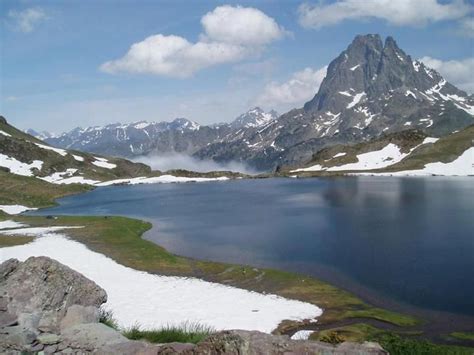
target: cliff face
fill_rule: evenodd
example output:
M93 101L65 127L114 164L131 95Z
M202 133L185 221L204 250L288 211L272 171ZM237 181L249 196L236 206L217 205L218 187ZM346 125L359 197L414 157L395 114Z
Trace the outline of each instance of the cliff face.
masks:
M43 352L47 354L178 354L265 354L310 353L343 354L355 352L359 354L387 354L377 344L369 343L364 344L344 343L337 346L319 342L291 340L286 336L276 336L258 332L240 331L227 331L215 333L197 345L176 343L155 345L140 341L130 341L118 331L100 323L99 307L107 300L106 292L96 284L82 275L52 259L45 257L31 257L24 262L13 259L8 260L0 265L0 353L17 354Z

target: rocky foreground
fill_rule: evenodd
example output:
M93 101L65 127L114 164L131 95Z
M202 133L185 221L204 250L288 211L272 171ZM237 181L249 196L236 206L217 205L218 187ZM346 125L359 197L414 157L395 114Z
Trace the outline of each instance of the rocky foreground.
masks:
M234 330L215 333L196 345L179 343L161 344L150 344L145 342L128 340L118 331L99 322L99 310L101 305L107 301L107 294L102 288L82 275L52 259L45 257L32 257L23 262L13 259L8 260L0 265L0 354L11 354L39 353L48 354L240 354L387 354L378 344L370 343L359 344L346 342L336 346L325 343L312 341L291 340L286 336L279 336L256 332Z

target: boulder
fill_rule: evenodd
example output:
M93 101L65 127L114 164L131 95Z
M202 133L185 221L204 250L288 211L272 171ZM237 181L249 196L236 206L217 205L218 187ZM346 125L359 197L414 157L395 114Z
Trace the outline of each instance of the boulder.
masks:
M96 284L79 273L56 261L46 257L30 257L25 262L21 263L16 260L9 260L0 265L0 297L3 303L7 298L6 312L17 316L21 313L41 314L38 329L45 332L59 332L60 322L65 315L68 308L72 305L76 305L98 307L107 300L106 292Z
M66 314L62 320L61 319L60 326L62 332L67 328L80 324L97 323L99 322L99 311L97 307L90 306L72 305L67 310Z
M287 355L292 354L336 354L340 355L351 354L365 355L374 354L389 354L377 344L373 343L365 344L346 342L335 346L327 343L307 340L291 340L288 336L278 335L272 335L255 331L231 330L217 333L200 342L195 348L181 352L183 354L219 354L223 353L231 355L257 355L261 354L276 355L283 354Z

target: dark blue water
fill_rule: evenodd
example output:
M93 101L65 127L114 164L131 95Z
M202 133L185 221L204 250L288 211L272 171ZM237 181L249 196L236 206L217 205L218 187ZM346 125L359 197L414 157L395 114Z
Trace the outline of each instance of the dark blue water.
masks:
M142 218L153 222L154 228L146 234L147 238L177 254L203 259L272 267L311 274L373 299L383 298L432 310L440 310L474 316L474 178L386 178L356 177L331 179L282 179L248 180L214 183L145 185L100 188L90 193L61 199L59 207L41 211L42 214L123 215Z

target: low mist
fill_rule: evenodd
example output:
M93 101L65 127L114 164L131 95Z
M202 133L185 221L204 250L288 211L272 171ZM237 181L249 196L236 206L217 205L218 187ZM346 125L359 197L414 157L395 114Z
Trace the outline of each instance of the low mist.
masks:
M167 154L153 155L145 156L133 159L134 161L146 164L155 170L165 171L175 169L182 169L199 172L220 171L227 171L238 172L248 174L255 174L259 172L240 162L219 163L212 160L201 160L184 154L174 153L169 153Z

